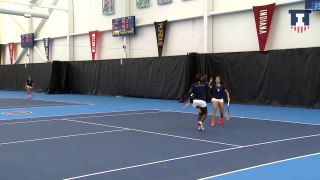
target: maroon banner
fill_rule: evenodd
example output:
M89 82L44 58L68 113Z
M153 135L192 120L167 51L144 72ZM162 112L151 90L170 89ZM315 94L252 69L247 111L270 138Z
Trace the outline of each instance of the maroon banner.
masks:
M98 37L98 32L97 30L95 31L89 31L90 41L91 50L92 56L92 60L95 60L96 48L97 41Z
M262 53L265 49L269 33L270 28L271 26L272 18L274 11L275 7L275 3L274 3L272 4L271 4L263 6L254 6L253 9L255 18L257 34L259 43L259 48Z
M14 56L13 58L14 52L14 43L13 42L8 44L9 46L10 61L10 64L14 64L13 63Z

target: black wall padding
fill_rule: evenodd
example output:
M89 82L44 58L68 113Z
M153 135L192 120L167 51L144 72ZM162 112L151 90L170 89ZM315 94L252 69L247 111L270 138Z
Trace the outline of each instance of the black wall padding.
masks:
M52 64L52 71L51 75L50 82L46 91L46 93L51 94L69 93L68 70L68 66L69 62L55 61Z
M201 64L201 72L209 74L211 76L221 75L230 93L233 102L243 103L262 104L300 106L318 108L320 107L320 48L307 48L305 49L281 50L265 52L267 53L253 52L230 53L212 54L205 54L199 55L198 63Z
M232 103L264 104L320 108L320 48L311 48L269 51L264 53L256 52L223 53L213 54L201 54L193 53L183 56L178 56L155 58L125 59L121 65L120 60L109 60L70 62L57 62L41 64L28 64L25 69L25 65L0 65L0 89L5 90L22 90L28 74L31 74L35 82L36 90L48 90L47 93L69 93L86 94L109 95L116 95L151 98L172 99L180 99L187 91L193 82L197 73L205 73L210 76L221 75L231 95Z
M176 99L180 98L184 94L184 89L187 85L185 80L190 68L187 60L187 56L175 56L171 57L154 58L142 59L131 59L123 60L122 65L119 60L97 61L70 62L68 68L70 88L70 92L73 93L107 95L116 95L151 98Z
M37 64L29 64L23 65L25 64L11 65L1 65L0 68L0 89L3 90L24 90L25 88L25 83L27 79L28 75L31 75L35 83L35 90L38 91L45 91L48 86L49 80L50 80L52 67L51 63L41 63Z
M185 83L186 85L184 89L184 95L188 95L187 94L191 86L195 81L196 73L197 75L200 71L201 73L201 69L200 65L202 61L199 60L199 56L200 57L198 53L189 53L187 56L187 62L186 67L187 65L187 71L185 77ZM182 97L182 99L185 99L185 97Z

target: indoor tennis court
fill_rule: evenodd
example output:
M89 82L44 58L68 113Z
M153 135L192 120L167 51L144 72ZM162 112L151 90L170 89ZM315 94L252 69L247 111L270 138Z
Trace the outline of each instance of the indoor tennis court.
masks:
M205 130L199 132L196 128L196 120L197 116L192 107L182 108L176 101L166 100L154 100L131 98L101 97L105 102L95 102L90 96L72 95L47 95L38 92L30 102L35 101L42 105L38 107L12 108L1 108L1 112L18 111L32 111L33 114L1 115L0 129L1 139L1 179L128 179L167 179L190 179L233 178L237 171L245 169L249 172L262 167L267 169L283 164L287 164L286 168L295 168L295 162L304 159L311 158L315 159L319 156L320 126L313 121L319 114L318 109L311 109L275 107L275 111L283 111L282 120L262 116L263 112L269 107L259 106L253 106L256 112L252 112L249 117L243 117L238 114L245 105L232 105L233 116L221 125L211 128L209 120L205 121ZM306 166L309 171L315 168L310 164L299 164L300 172L292 172L297 177L302 177ZM297 111L301 113L309 112L304 121L296 121L291 112ZM46 102L59 102L59 99L69 100L69 105L51 106ZM282 176L282 168L267 175L268 178ZM1 92L1 100L9 101L8 92ZM24 96L24 92L10 92L9 95ZM109 111L106 107L112 107L115 101L120 105ZM259 174L251 173L243 177L255 178ZM46 116L41 115L54 110L58 113ZM317 177L319 172L315 170L309 177ZM46 97L48 101L38 101L37 96L40 100ZM153 102L151 107L147 108L149 101ZM77 99L79 103L73 103L73 99ZM231 172L235 172L228 175L223 175ZM86 111L82 109L88 107Z
M0 180L71 180L75 179L102 180L244 180L251 179L320 180L320 13L320 0L312 0L125 0L0 0Z

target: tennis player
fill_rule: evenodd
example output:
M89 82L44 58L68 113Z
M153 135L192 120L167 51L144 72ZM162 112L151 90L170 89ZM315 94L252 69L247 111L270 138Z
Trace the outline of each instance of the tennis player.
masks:
M220 76L216 76L214 84L213 82L213 78L210 78L209 85L212 90L212 96L213 98L211 99L213 106L213 110L211 122L211 127L214 127L215 123L215 118L217 109L219 106L220 112L220 117L218 121L219 126L223 122L224 108L224 98L223 100L224 92L227 96L227 101L230 102L230 98L229 93L225 87L222 81Z
M207 116L208 111L207 110L207 105L206 100L210 95L210 89L208 83L205 82L204 83L202 74L197 74L196 77L196 82L193 84L192 85L188 93L190 96L192 93L193 98L192 102L192 106L196 108L197 109L199 113L198 118L198 130L204 130L203 125L203 123Z
M32 98L33 87L34 85L33 81L31 77L32 76L28 76L28 78L25 84L25 88L27 91L27 98L30 99Z

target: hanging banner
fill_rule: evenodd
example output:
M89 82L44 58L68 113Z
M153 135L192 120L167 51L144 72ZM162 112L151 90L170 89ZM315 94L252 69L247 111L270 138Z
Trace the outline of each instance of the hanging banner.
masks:
M92 60L95 60L96 48L97 41L98 35L98 31L90 31L89 33L90 39L90 43L92 56Z
M271 26L272 18L274 11L275 7L275 3L274 3L272 4L271 4L263 6L254 6L253 9L256 25L257 34L259 43L259 48L262 53L265 49L268 37L269 31Z
M156 33L157 42L158 50L158 54L160 58L162 55L162 53L164 45L166 29L167 23L167 19L166 21L158 22L154 22Z
M165 4L172 3L172 0L157 0L157 4L160 5Z
M49 49L50 51L49 46L50 42L50 38L43 38L44 45L46 57L47 57L47 61L49 62L50 61L49 58Z
M137 8L141 8L150 7L150 3L149 0L136 0L136 6Z
M114 14L114 3L113 1L115 0L102 0L102 11L103 15L110 15Z
M13 58L14 52L14 43L9 43L8 46L9 44L9 48L10 60L10 64L13 64L13 60L14 56Z

